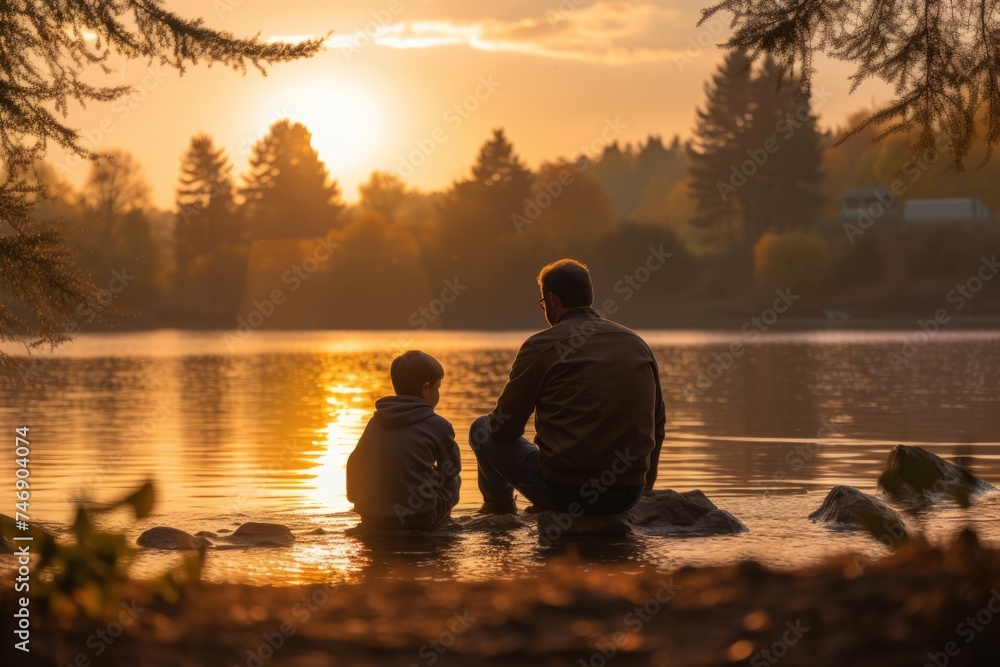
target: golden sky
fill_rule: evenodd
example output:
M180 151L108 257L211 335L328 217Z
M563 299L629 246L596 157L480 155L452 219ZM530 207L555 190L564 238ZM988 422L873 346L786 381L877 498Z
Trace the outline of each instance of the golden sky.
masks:
M72 112L69 120L83 131L85 144L99 151L118 147L133 152L144 166L158 207L172 208L180 157L192 135L206 131L227 149L238 173L244 171L253 142L277 119L288 117L303 121L314 133L314 143L349 202L357 199L357 188L374 169L398 173L414 188L437 189L466 174L478 148L494 127L502 126L532 168L553 157L573 157L613 134L623 143L641 141L650 134L689 136L704 85L724 53L715 46L728 32L721 19L699 29L696 24L706 0L655 1L521 0L476 3L457 0L355 0L338 3L314 0L167 0L166 7L188 17L202 16L212 27L273 40L333 33L324 52L310 60L273 66L266 78L252 71L245 76L223 68L192 67L185 75L140 61L118 60L108 83L128 82L138 88L132 98ZM848 113L890 99L890 89L873 82L848 96L850 66L821 59L814 89L824 98L814 100L824 126L842 125ZM75 184L83 182L88 166L53 151L58 171Z

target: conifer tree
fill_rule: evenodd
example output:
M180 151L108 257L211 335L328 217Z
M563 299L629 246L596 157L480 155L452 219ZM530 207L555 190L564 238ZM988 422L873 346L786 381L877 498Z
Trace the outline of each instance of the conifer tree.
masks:
M250 171L245 177L245 186L242 190L245 201L246 216L254 239L313 237L324 235L338 224L341 209L340 190L311 144L311 134L304 125L286 119L273 123L267 135L254 145L250 163Z
M235 207L232 166L223 148L217 147L210 135L200 134L193 137L183 157L176 199L178 213L175 231L177 270L176 286L179 299L185 306L198 305L209 308L233 306L241 290L245 268L233 260L245 254L245 234Z
M984 163L1000 140L1000 17L995 0L915 0L911 2L799 0L722 0L702 9L701 25L722 11L731 14L732 36L722 47L747 51L754 60L763 55L773 56L781 70L798 78L794 84L802 99L809 99L814 71L813 58L816 52L857 65L852 79L852 91L869 79L880 80L895 91L896 98L863 119L840 142L869 128L881 128L880 138L896 133L915 136L911 147L918 156L933 151L940 134L947 131L953 169L961 170L976 137L981 136L986 147ZM982 128L977 128L978 117L983 117Z
M690 151L692 185L691 191L696 203L696 216L692 221L695 225L722 231L724 236L734 239L744 235L741 203L731 183L734 171L743 160L741 142L753 117L752 95L749 62L744 52L730 52L705 87L706 107L697 109L694 136Z
M98 86L85 81L87 74L96 69L109 73L111 56L152 60L183 73L190 65L218 63L245 72L248 65L264 72L264 66L311 56L320 50L325 36L299 43L269 43L257 38L240 38L228 32L210 29L199 19L186 19L166 9L162 0L74 0L70 2L32 2L0 3L0 157L6 176L0 184L0 340L17 341L31 348L62 343L80 328L80 311L97 312L105 301L103 293L79 271L60 224L36 219L35 206L47 196L45 186L31 173L52 143L78 156L96 159L97 155L82 143L80 133L64 120L71 103L110 102L133 92L129 86ZM8 356L0 352L0 365L11 371L15 366ZM24 375L6 375L18 383L31 380Z

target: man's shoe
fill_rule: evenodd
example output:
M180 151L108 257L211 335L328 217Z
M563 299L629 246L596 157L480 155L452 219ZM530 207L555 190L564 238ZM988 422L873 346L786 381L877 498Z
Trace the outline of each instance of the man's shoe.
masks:
M513 514L517 513L516 501L512 499L508 502L495 502L485 501L476 513L478 515L492 515Z

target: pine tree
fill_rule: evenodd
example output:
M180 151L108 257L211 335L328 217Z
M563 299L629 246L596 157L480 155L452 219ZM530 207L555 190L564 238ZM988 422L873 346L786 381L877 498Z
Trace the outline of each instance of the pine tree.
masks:
M817 128L817 118L812 112L809 100L803 100L794 94L794 85L782 85L783 73L772 58L766 58L752 82L755 114L747 132L743 136L744 155L755 161L756 172L747 178L747 182L740 193L744 203L744 216L748 242L754 242L766 231L786 231L811 227L815 223L824 199L819 192L822 181L822 137Z
M183 157L176 199L178 219L175 229L178 295L182 303L213 309L234 306L242 289L243 269L232 266L233 255L245 255L243 230L235 206L231 164L223 148L217 147L210 135L200 134L193 137Z
M728 54L716 73L705 86L706 106L697 110L693 141L689 149L691 162L692 194L696 202L696 217L691 221L695 225L720 231L732 240L744 235L741 203L737 188L732 182L733 172L746 157L742 152L742 138L753 117L751 78L748 59L744 53L735 51Z
M731 240L751 246L765 231L801 228L814 224L823 200L819 192L822 176L820 169L822 159L821 140L809 102L794 95L790 86L781 87L782 73L773 60L766 59L759 72L753 73L748 69L745 55L738 52L730 54L706 90L708 101L705 110L699 110L691 159L692 192L698 206L694 224L725 231Z
M513 146L507 138L503 129L499 128L493 131L493 137L481 147L475 164L472 169L473 181L480 191L480 195L501 206L508 202L517 206L528 193L532 180L531 173L514 151Z
M313 237L324 235L336 226L341 209L339 186L331 180L326 167L311 144L311 134L303 124L282 119L272 125L267 135L255 144L250 162L250 170L245 179L246 184L242 190L248 220L254 239Z
M257 38L242 38L206 27L202 21L186 19L165 9L161 0L77 0L57 3L0 3L0 59L4 64L0 85L0 162L5 166L6 178L0 185L0 340L19 341L30 348L64 342L80 327L81 312L92 313L102 310L103 293L80 273L59 224L35 219L34 208L47 192L32 173L52 142L76 156L97 157L81 141L80 133L62 120L71 103L110 102L134 91L128 86L95 86L83 80L93 68L108 72L111 55L157 61L182 73L190 66L201 62L224 64L244 73L248 64L263 72L263 66L308 57L321 50L325 36L299 43L267 43ZM9 370L26 367L0 352L0 365ZM30 382L29 372L5 376L15 382Z
M916 130L912 148L918 156L933 150L941 132L949 132L951 166L960 171L978 133L977 117L983 117L982 137L986 147L984 163L1000 140L1000 17L995 0L915 0L911 2L846 2L751 0L722 0L702 10L701 25L720 12L731 13L732 36L722 47L746 51L754 57L772 55L783 71L800 75L795 85L801 100L810 98L814 54L821 51L831 58L856 64L851 90L870 79L881 80L895 91L897 98L859 122L840 142L871 127L884 126L880 138L896 132L907 135Z

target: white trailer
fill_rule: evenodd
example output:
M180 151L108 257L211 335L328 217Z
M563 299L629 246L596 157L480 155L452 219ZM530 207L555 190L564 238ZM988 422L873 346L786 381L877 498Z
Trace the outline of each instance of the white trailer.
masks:
M993 216L987 205L977 198L939 198L935 199L918 199L908 200L904 206L903 222L920 224L925 223L950 223L993 222Z

